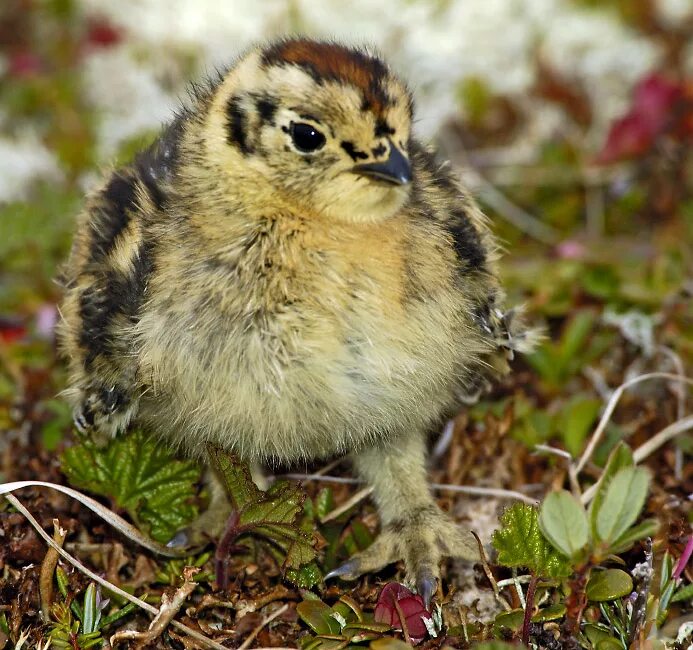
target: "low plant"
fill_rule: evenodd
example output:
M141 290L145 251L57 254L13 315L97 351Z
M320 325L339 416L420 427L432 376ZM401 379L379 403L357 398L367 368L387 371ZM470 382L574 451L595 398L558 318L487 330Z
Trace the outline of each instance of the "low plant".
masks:
M104 643L102 632L105 628L126 616L136 608L130 602L107 616L103 615L104 610L109 606L109 599L102 599L100 587L91 581L84 591L80 602L79 594L72 594L69 589L67 576L59 565L54 573L61 598L53 603L51 610L51 618L48 635L52 647L85 650L95 647L101 647Z
M72 485L108 498L116 509L126 511L137 525L158 542L167 542L181 528L193 520L198 511L196 500L200 469L196 463L178 458L168 449L141 431L137 430L110 440L104 448L83 437L78 444L67 449L62 456L62 469Z
M650 481L649 471L634 465L632 451L622 442L612 452L588 509L569 491L559 490L549 493L539 508L515 503L502 514L500 528L493 536L493 545L498 553L498 564L516 569L522 567L531 571L526 593L522 592L520 578L513 583L525 608L502 613L496 619L494 630L499 635L519 633L525 645L529 642L532 622L560 621L560 633L576 638L584 648L606 649L613 646L625 649L641 631L648 632L654 620L652 616L639 615L631 600L634 588L633 577L621 568L609 566L620 562L618 555L655 534L658 527L656 520L647 519L635 524L645 503ZM585 612L589 607L591 616L586 621Z

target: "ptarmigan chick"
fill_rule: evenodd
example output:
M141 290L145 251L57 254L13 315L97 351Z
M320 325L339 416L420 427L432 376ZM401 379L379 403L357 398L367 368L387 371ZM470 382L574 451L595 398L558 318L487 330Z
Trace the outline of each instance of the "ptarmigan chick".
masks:
M247 460L284 463L349 454L359 475L372 486L383 529L373 545L333 573L350 579L403 558L408 577L428 601L435 588L441 556L479 557L474 538L440 511L429 492L425 466L425 435L496 374L505 372L512 348L522 349L525 336L502 311L502 295L494 269L495 243L476 204L456 179L411 134L413 101L404 83L374 53L329 42L293 38L250 50L216 81L196 90L190 104L131 165L114 171L87 201L64 275L61 339L70 367L69 396L78 426L114 436L133 422L195 455L211 442ZM217 503L196 528L214 532L224 528L224 509Z

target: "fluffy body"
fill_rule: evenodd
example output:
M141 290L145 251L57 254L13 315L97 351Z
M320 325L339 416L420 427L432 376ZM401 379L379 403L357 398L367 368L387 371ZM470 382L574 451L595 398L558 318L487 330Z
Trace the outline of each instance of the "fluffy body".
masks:
M522 333L511 331L494 268L496 246L480 210L448 170L411 136L412 98L404 85L374 54L330 43L289 39L251 50L213 84L197 89L190 104L130 166L115 171L89 199L79 219L72 255L64 271L65 293L61 339L71 369L67 394L80 425L113 436L136 420L157 435L197 456L210 441L250 461L285 463L351 453L358 471L373 485L384 528L374 550L357 557L341 574L350 577L403 557L411 576L425 592L435 580L441 553L475 557L475 544L438 511L425 483L424 435L496 374L506 370L511 347L522 347ZM358 165L382 161L399 152L411 167L411 182L393 183L356 172ZM309 124L323 135L324 145L311 153L298 149L293 135L296 123Z

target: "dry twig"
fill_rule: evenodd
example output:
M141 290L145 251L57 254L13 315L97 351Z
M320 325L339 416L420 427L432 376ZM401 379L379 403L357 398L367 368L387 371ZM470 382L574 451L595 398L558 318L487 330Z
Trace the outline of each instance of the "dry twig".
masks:
M50 545L40 567L39 587L41 607L41 612L44 622L48 622L50 618L51 608L53 601L53 575L58 562L59 556L58 552ZM54 529L53 540L59 547L63 546L67 532L65 529L61 528L58 519L54 517L53 522Z
M256 627L237 649L238 650L246 650L252 643L265 626L285 612L288 608L290 604L286 603L285 604L263 619L260 624Z
M633 378L623 383L614 391L609 400L598 424L585 450L577 463L571 466L570 471L572 484L577 484L577 476L584 468L589 461L602 438L608 423L623 393L629 388L644 381L652 379L665 379L677 381L691 385L693 385L693 379L670 373L656 372L641 375Z
M22 513L48 545L55 549L57 553L76 568L106 589L137 605L142 609L156 615L159 610L116 586L89 569L78 560L57 545L20 501L13 494L5 494L5 498ZM212 648L216 650L229 650L226 647L175 620L170 623L185 633L200 642L201 646Z
M195 567L186 567L183 571L184 583L176 591L172 597L166 593L162 595L160 608L146 632L142 632L135 630L125 630L117 632L110 637L112 647L123 641L134 641L136 649L142 647L158 638L171 623L174 617L197 586L193 579L194 575L201 570Z

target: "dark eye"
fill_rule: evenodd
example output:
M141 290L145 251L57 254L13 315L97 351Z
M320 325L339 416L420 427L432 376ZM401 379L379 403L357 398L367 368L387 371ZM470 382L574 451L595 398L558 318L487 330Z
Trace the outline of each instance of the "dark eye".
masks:
M299 151L306 152L316 151L324 145L325 141L325 136L313 126L306 123L295 123L291 122L290 132L294 145Z

